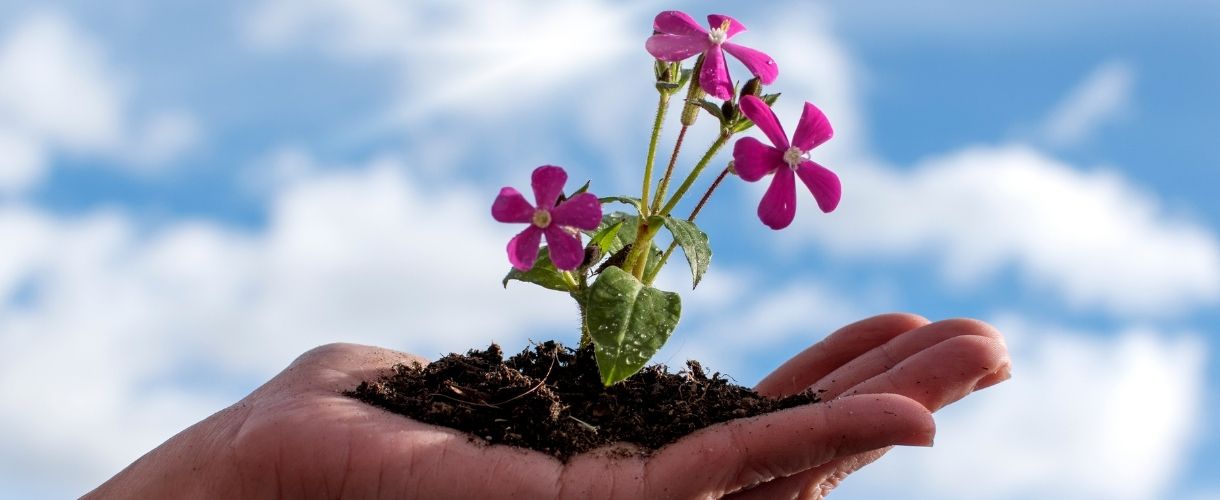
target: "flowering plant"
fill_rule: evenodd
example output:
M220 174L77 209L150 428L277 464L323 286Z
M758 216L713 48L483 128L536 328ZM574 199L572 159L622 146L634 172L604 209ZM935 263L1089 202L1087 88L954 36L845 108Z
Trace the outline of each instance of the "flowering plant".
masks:
M658 103L646 156L640 196L597 197L589 192L589 182L565 196L566 172L558 166L539 166L532 174L533 205L513 187L502 188L492 207L492 215L499 222L527 224L526 228L509 241L506 252L513 268L502 282L522 281L569 294L579 305L581 321L581 347L593 344L602 381L607 387L638 372L672 335L681 315L680 295L651 286L675 249L681 247L689 265L694 289L707 271L712 254L708 236L693 221L728 174L753 183L771 174L770 184L757 207L758 218L775 231L787 227L795 217L797 177L808 187L822 212L832 212L837 206L842 192L837 175L808 158L810 151L831 138L833 131L824 113L807 101L790 141L771 107L780 95L762 91L778 77L777 63L764 53L728 41L747 28L729 15L708 15L710 29L705 29L683 12L668 11L658 14L644 48L653 56ZM720 133L670 196L666 197L686 134L703 112L716 119ZM756 125L771 142L770 146L750 136L736 140L730 160L684 219L672 213L729 140ZM672 97L683 91L679 132L666 168L653 189L653 176L658 142ZM724 56L726 52L740 61L753 76L744 86L733 85ZM663 229L672 240L663 252L654 240ZM622 204L630 210L604 213L603 205ZM694 62L688 69L684 62L694 56Z

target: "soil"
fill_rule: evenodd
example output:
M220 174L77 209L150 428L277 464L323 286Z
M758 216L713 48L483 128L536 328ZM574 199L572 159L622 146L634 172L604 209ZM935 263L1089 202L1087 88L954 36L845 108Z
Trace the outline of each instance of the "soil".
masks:
M505 360L501 348L493 343L487 350L471 350L465 355L451 354L427 365L398 365L382 380L360 383L348 396L422 422L454 428L471 434L472 440L523 447L547 453L565 461L577 454L618 442L634 443L638 449L620 452L648 454L692 432L717 423L817 402L818 396L808 392L775 400L734 384L718 373L708 376L697 361L688 361L686 369L674 374L661 365L651 365L625 381L606 388L601 383L592 348L568 349L554 342L541 343Z

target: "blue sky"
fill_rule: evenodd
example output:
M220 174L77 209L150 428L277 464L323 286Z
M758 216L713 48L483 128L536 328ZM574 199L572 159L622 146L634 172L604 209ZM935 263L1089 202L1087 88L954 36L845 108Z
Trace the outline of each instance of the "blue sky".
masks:
M432 356L495 341L520 349L531 339L573 339L574 309L561 298L524 287L499 288L511 228L492 223L486 209L501 185L524 187L535 165L557 163L602 194L636 191L654 96L643 41L658 10L733 14L750 28L740 39L779 61L780 119L791 129L803 100L824 108L837 134L814 158L842 175L845 195L840 210L824 217L803 194L794 226L772 233L753 216L762 187L731 182L701 217L717 252L705 285L685 296L686 318L660 359L674 364L693 356L747 384L840 324L881 311L906 310L934 318L977 316L1002 328L1014 355L1014 379L942 411L936 448L896 451L843 485L838 498L1220 498L1220 433L1206 425L1220 414L1218 351L1220 284L1220 145L1212 136L1220 121L1219 7L1200 0L1123 5L1095 2L776 2L763 7L723 2L432 2L277 0L196 4L126 0L107 2L0 2L0 437L0 497L62 497L82 493L183 427L235 401L307 348L333 340L371 343ZM37 391L34 383L79 388L82 397L68 402ZM684 168L711 136L707 127L692 132ZM659 282L670 289L686 289L680 266ZM91 367L87 374L58 369L59 365Z

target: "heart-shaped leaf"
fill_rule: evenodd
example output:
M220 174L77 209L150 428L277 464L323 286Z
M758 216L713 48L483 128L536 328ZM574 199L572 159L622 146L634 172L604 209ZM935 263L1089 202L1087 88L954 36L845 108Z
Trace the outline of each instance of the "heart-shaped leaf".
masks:
M623 380L639 371L664 344L677 326L681 311L680 297L675 293L662 291L645 285L629 273L617 267L610 267L604 271L587 291L586 318L589 333L595 345L596 357L602 381L606 387Z

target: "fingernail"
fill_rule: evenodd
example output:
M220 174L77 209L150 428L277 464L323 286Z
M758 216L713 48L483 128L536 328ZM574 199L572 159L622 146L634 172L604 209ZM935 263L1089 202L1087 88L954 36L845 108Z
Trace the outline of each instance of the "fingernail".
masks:
M971 391L975 391L987 388L1007 380L1011 378L1011 363L1004 363L1001 367L994 372L983 377L977 381L975 386Z
M935 432L934 428L929 430L921 431L912 435L901 444L909 446L926 447L932 447L934 442Z

